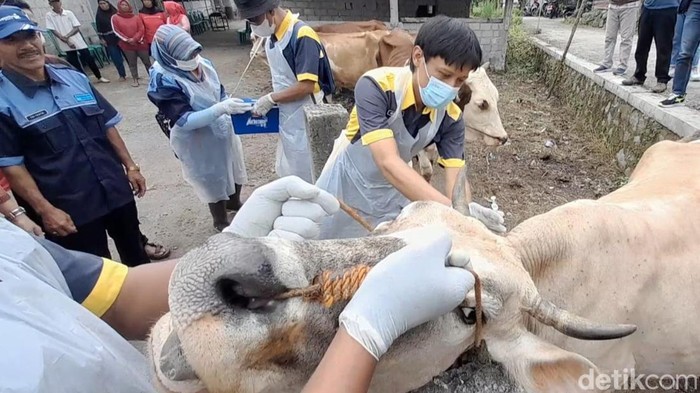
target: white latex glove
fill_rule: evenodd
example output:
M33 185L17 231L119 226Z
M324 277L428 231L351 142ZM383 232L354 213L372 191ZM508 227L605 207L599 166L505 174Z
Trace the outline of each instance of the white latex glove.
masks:
M471 202L469 205L470 215L483 223L491 230L498 233L505 233L507 229L504 224L504 213L501 211L496 211L481 205L475 202Z
M264 116L271 110L276 103L274 101L271 96L272 93L270 93L257 100L253 108L253 112L257 115Z
M471 273L461 268L446 266L452 242L448 234L443 230L432 227L424 229L421 235L422 242L407 246L384 259L369 272L359 289L339 317L339 322L353 338L378 360L389 348L395 339L412 328L439 317L457 308L465 298L467 292L473 288L475 280ZM449 264L462 265L466 263L453 263Z
M339 204L336 198L329 193L295 176L288 176L269 183L255 190L235 216L232 222L223 232L231 232L243 237L256 237L275 236L295 240L300 240L318 238L320 231L320 223L323 218L339 211Z
M216 104L221 111L221 115L226 114L230 115L246 113L252 110L253 106L251 103L247 103L239 98L232 97L224 100Z

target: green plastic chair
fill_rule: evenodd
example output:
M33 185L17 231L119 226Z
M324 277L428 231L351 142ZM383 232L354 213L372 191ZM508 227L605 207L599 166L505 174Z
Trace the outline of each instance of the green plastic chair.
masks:
M47 30L44 34L53 45L59 57L65 59L67 58L66 52L62 50L58 44L57 39L54 35L50 30Z

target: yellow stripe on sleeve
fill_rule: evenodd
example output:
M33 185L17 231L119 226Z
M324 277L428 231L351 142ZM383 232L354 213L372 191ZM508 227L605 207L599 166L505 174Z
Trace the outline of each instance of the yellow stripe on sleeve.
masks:
M316 32L309 26L303 26L298 30L297 39L300 39L304 37L308 37L314 40L320 44L320 40Z
M98 317L102 317L107 310L111 307L118 296L124 284L128 271L128 266L116 262L109 259L103 258L103 266L99 277L94 287L82 304L86 308Z
M459 168L464 167L466 163L465 160L455 158L447 159L439 158L437 162L438 162L438 164L445 168Z
M376 142L382 140L386 139L393 138L393 131L390 129L379 129L362 135L361 140L363 145L368 145Z
M311 81L318 82L318 75L317 75L310 73L303 73L297 75L297 80L300 81L304 81L309 80Z
M462 114L462 110L454 102L450 102L447 107L446 110L447 115L455 121L459 120L460 115Z

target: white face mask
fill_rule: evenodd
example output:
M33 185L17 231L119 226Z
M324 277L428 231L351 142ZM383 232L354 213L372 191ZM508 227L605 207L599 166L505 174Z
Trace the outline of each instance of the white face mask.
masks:
M266 16L264 21L258 26L256 26L251 24L251 32L257 36L265 38L270 36L275 33L276 27L273 23L269 21Z
M200 55L197 55L196 57L190 60L176 60L177 69L178 68L184 71L194 71L199 65L201 59Z

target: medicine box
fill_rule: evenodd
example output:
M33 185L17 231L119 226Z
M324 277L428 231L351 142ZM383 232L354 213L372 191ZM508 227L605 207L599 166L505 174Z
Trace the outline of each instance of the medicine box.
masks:
M275 105L265 116L257 117L253 116L252 112L247 112L243 114L232 115L233 126L237 135L257 134L266 133L279 133L279 108ZM248 98L244 98L243 101L254 104L256 100Z

